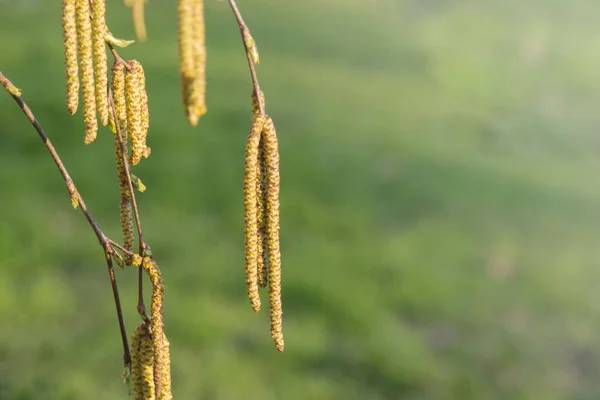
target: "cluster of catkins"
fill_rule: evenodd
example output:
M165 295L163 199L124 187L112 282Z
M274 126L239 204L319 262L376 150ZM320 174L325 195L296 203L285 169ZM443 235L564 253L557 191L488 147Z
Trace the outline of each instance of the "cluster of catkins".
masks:
M83 116L85 127L85 144L91 144L97 137L98 120L113 132L120 193L120 217L123 234L124 264L141 266L148 275L153 285L151 318L144 317L142 322L135 330L132 340L132 379L135 400L171 400L169 343L163 331L163 305L164 287L159 267L151 256L135 254L133 250L135 238L133 210L132 185L142 192L146 187L130 172L130 168L149 156L151 151L146 142L149 126L148 100L144 70L138 61L120 59L113 46L123 47L131 43L114 37L105 23L106 0L63 0L62 16L66 75L66 104L69 114L75 114L78 108L80 88L83 96ZM254 311L259 311L261 304L258 289L268 287L270 310L271 334L278 350L283 351L281 287L281 260L279 244L279 160L277 136L272 119L264 112L264 95L258 88L253 70L255 89L252 94L252 127L246 143L244 179L245 241L245 270L248 296ZM181 90L184 108L189 123L194 127L206 112L206 59L204 9L203 0L177 0ZM146 36L143 12L145 0L125 0L125 5L132 8L137 37L143 40ZM248 29L244 27L241 34L250 60L258 62L257 49ZM110 85L107 64L106 44L111 48L115 59L110 72Z
M260 102L264 104L264 96L262 92L257 96L253 91L252 96L252 126L246 142L244 185L246 283L248 295L253 310L259 312L261 305L258 287L268 287L270 311L271 335L279 352L284 350L284 342L282 330L281 271L281 260L279 240L279 196L280 184L278 142L272 118L261 112Z

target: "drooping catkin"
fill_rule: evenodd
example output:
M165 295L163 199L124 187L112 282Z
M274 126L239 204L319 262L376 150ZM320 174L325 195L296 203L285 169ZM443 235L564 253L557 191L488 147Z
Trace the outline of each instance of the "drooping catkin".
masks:
M106 30L105 14L106 10L105 0L93 0L92 4L93 46L93 50L95 77L95 83L96 105L98 116L102 125L106 126L108 122L108 112L107 75L107 59L105 42L104 38Z
M164 291L164 285L159 266L152 257L147 256L143 258L142 266L150 278L153 288L151 300L151 316L152 338L154 349L154 379L157 399L162 400L172 400L171 387L169 343L164 333L163 311Z
M155 400L154 365L154 351L152 337L146 323L142 322L135 330L132 339L131 351L132 361L132 379L134 394L134 400Z
M193 41L194 23L194 4L196 0L177 0L178 20L178 38L180 65L180 73L183 78L193 78L195 73L194 62L194 45Z
M133 218L133 213L131 201L128 197L122 195L120 203L120 219L123 235L123 246L127 251L133 252L134 242L135 238ZM125 254L124 258L127 265L131 265L133 260L132 256Z
M264 123L264 119L261 115L254 117L252 126L246 142L244 178L244 206L245 228L245 269L247 292L252 308L257 313L260 309L261 303L258 291L258 234L257 201L257 187L256 183L258 178L257 173L259 172L258 161L259 144Z
M76 0L63 0L62 11L62 16L63 38L65 58L66 88L66 106L69 113L73 115L77 111L79 99L79 74L77 58L77 38L76 15Z
M147 96L145 86L145 82L144 71L140 63L136 60L130 60L128 63L131 69L126 71L125 76L125 86L128 133L131 145L131 155L129 161L131 165L137 165L143 156L147 156L149 152L146 147L147 125ZM143 110L146 106L146 111Z
M92 28L90 18L90 9L88 0L77 0L76 5L77 26L78 52L81 76L81 82L83 94L83 109L85 129L85 138L84 142L86 145L91 143L96 139L98 127L96 115L96 107L93 58L92 43Z
M136 37L141 41L145 41L147 38L147 34L145 21L144 10L144 4L147 0L133 0L131 5L133 18L134 28L136 33Z
M281 274L281 261L279 235L279 196L280 184L279 163L278 142L275 128L272 119L266 115L262 136L264 143L266 175L267 175L266 188L266 219L267 245L269 264L269 293L271 334L278 351L283 351L284 347L284 342L282 330Z
M257 211L257 273L258 285L262 288L266 287L268 280L268 263L266 250L267 246L266 221L266 173L264 156L264 141L261 137L259 148L257 164L257 179L256 183Z
M127 138L127 111L125 89L125 67L123 63L119 62L115 62L112 67L111 74L111 86L114 106L118 124L124 140Z
M180 72L181 86L184 108L189 122L192 126L196 126L200 117L206 113L206 55L204 9L203 0L178 0L178 34L180 65Z
M263 288L266 287L268 280L268 262L266 248L267 248L266 225L266 173L264 161L264 141L261 134L261 138L259 144L259 149L257 166L258 170L257 175L256 189L257 193L257 223L258 227L257 238L257 263L258 285ZM253 90L251 97L252 101L252 113L254 118L260 114L260 106L259 99L264 104L265 98L264 94L261 90L258 98Z

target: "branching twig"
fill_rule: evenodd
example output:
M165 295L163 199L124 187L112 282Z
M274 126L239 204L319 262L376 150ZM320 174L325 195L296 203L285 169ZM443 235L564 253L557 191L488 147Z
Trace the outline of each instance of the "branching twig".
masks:
M4 76L0 70L0 83L10 94L29 120L46 146L51 156L58 168L62 176L74 206L78 205L84 214L95 234L104 252L115 303L122 339L124 351L124 364L128 369L131 365L131 356L128 343L128 338L124 322L117 284L112 261L113 251L112 246L116 243L105 235L91 214L62 161L50 140L30 109L21 97L19 92L9 79Z
M248 39L251 38L249 28L245 23L237 5L235 0L228 0L238 24L242 38L242 40L247 58L250 73L254 89L255 94L258 100L259 108L261 116L265 114L265 107L264 102L260 95L261 92L256 71L255 64L251 51L248 47Z

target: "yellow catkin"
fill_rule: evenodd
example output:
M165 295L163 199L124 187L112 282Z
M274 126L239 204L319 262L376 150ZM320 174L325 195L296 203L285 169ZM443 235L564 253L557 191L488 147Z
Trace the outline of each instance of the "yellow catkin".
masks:
M164 291L164 285L159 266L152 257L143 257L142 267L147 273L151 281L153 289L151 300L151 313L152 337L154 348L154 380L156 387L156 395L159 400L172 400L171 387L170 362L169 343L164 333L163 311Z
M144 121L144 103L147 108L147 100L144 83L145 81L143 68L137 60L132 60L128 62L131 69L125 73L125 86L128 133L131 145L131 155L129 161L131 165L137 165L143 156L149 153L146 147L146 141L147 131L145 131L146 124Z
M264 140L260 139L257 168L257 179L256 183L257 201L257 224L258 228L257 233L257 271L258 285L262 288L266 287L268 280L268 264L266 248L267 248L266 221L266 174L264 156Z
M156 399L155 393L154 372L154 348L151 334L145 322L136 327L132 339L131 351L132 359L132 380L134 392L133 400L152 400Z
M266 172L264 162L264 140L261 139L259 145L258 161L257 166L258 170L257 175L257 223L258 227L257 240L257 265L258 283L260 287L266 287L268 280L268 262L266 248L267 248L266 223ZM254 118L260 114L260 105L257 97L253 91L251 96L252 102L252 113ZM264 93L261 91L259 96L263 104L265 100Z
M194 45L193 49L194 65L195 71L194 76L194 80L191 93L191 106L190 113L193 113L198 119L206 113L206 48L204 12L204 5L203 0L195 0L194 4L193 41Z
M194 4L196 0L177 0L178 20L178 38L180 65L180 74L186 78L193 78L195 73L194 62L194 45L193 41L194 23Z
M66 83L66 105L67 109L70 114L75 114L78 108L79 96L79 74L77 58L77 39L76 16L76 0L63 0L62 14L63 37L65 61Z
M258 254L257 250L258 244L257 198L256 186L258 167L258 156L259 144L264 122L263 116L256 116L253 121L252 127L248 136L246 144L245 157L244 182L244 205L245 227L245 268L247 292L252 308L257 313L260 309L261 303L258 291L258 263L257 265Z
M134 28L136 33L136 37L141 41L145 41L147 38L147 34L145 21L144 10L144 4L146 0L133 0L131 5L133 18Z
M107 75L107 59L105 42L104 38L106 30L105 16L106 10L105 0L94 0L92 3L93 47L93 51L95 75L95 83L96 105L98 116L102 125L106 126L108 122L108 112Z
M90 18L90 9L88 0L77 0L76 7L78 42L78 50L83 96L83 109L85 129L85 145L90 144L96 139L98 127L96 115L96 105L94 81L94 73L92 43L92 28Z
M117 123L125 140L127 137L127 111L125 91L125 67L123 63L117 62L113 64L111 74L111 85L113 100L117 117Z
M122 196L120 204L120 219L123 235L123 246L127 251L133 252L135 236L133 218L133 213L131 201L126 197ZM133 258L125 253L125 263L130 266L133 262Z
M280 184L279 163L278 142L275 128L272 119L267 116L265 120L262 138L264 141L265 163L267 178L266 193L267 191L267 202L266 206L267 210L266 218L267 243L269 263L269 295L271 330L271 334L278 351L284 351L284 342L282 330L281 274L281 260L279 236L279 196Z
M205 36L204 5L203 0L178 0L178 32L181 88L185 112L189 122L192 126L196 126L200 117L206 113L206 49Z

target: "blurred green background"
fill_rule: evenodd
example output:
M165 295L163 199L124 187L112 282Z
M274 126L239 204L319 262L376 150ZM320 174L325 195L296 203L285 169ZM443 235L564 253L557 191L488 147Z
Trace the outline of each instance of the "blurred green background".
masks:
M172 345L174 399L595 399L600 397L600 95L600 4L595 0L460 0L259 0L238 2L260 48L259 78L279 134L282 173L281 212L285 353L277 353L270 338L267 311L254 315L246 298L243 271L243 220L242 197L243 152L249 124L251 85L236 23L225 1L207 1L208 67L208 112L195 130L187 125L180 105L175 2L152 0L147 4L148 41L120 51L124 58L136 58L145 66L150 103L152 156L134 169L149 188L139 199L146 236L163 270L166 285L165 328ZM73 210L59 173L31 126L9 96L0 92L0 400L57 399L125 399L120 338L103 253L80 211ZM68 116L65 107L60 1L0 1L0 68L18 87L58 149L93 214L110 237L119 238L118 195L111 134L105 128L94 145L83 147L82 115ZM139 321L135 309L135 271L117 271L129 333ZM108 2L109 24L116 36L133 38L130 10L117 0Z

